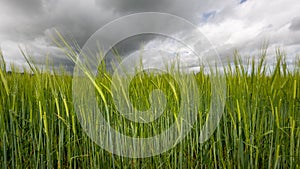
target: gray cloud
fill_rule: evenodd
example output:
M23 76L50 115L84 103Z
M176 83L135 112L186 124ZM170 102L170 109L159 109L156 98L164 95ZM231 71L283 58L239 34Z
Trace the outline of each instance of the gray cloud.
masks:
M190 21L199 27L212 42L223 57L227 56L232 54L233 50L237 48L246 53L250 53L255 49L259 49L264 41L269 41L271 46L278 46L289 49L291 53L295 52L300 45L300 34L296 32L300 29L300 19L297 17L300 6L295 0L276 0L276 3L270 3L265 0L259 1L249 0L239 5L240 0L230 0L218 1L210 0L206 1L192 0L188 1L176 0L82 0L66 0L62 1L56 0L0 0L0 45L7 61L16 63L18 65L24 64L18 45L23 44L31 49L31 53L38 59L40 65L44 61L44 57L48 54L52 59L55 65L72 65L64 55L58 54L56 46L52 43L51 36L55 36L52 29L55 28L68 38L69 41L75 40L82 47L89 37L102 26L111 21L121 16L138 12L159 12L170 13L184 18ZM155 36L143 35L129 38L117 44L116 48L126 55L136 50L140 47L140 43L149 43L159 38ZM136 24L129 27L121 27L120 31L128 29L138 29L141 25ZM172 25L168 28L166 25L165 29L172 29Z
M17 45L23 44L35 50L39 50L36 46L44 45L49 48L54 45L51 41L51 36L54 36L52 29L54 28L70 39L75 40L82 47L89 37L98 29L105 24L114 19L124 15L139 12L156 11L174 14L185 18L196 24L201 18L202 11L206 12L206 10L210 11L211 9L226 3L225 1L221 3L212 1L200 2L194 0L187 2L179 0L172 1L168 0L141 1L135 0L114 1L94 0L67 0L63 1L53 0L30 0L26 1L10 0L2 0L0 3L0 17L3 18L0 24L0 43L6 55L6 61L13 62L18 58L20 65L23 60ZM133 51L139 47L134 47L141 41L147 42L154 38L149 36L141 37L140 35L139 40L132 40L122 43L122 49L126 53ZM36 58L42 58L45 52L39 51L35 51ZM125 29L135 29L141 26L137 24ZM38 44L40 37L44 39L43 44ZM63 56L52 56L58 59Z
M105 5L106 6L114 9L114 11L123 13L130 12L130 13L135 12L145 12L162 11L162 10L170 7L170 1L172 4L172 1L166 0L150 0L152 1L146 0L126 0L120 1L116 0L108 1L102 0L97 1L97 2L99 6Z
M293 19L289 28L290 30L295 31L299 31L300 29L300 17L297 17Z
M53 31L54 27L56 29L70 40L71 39L76 41L81 46L85 43L88 38L99 28L109 21L117 17L113 12L108 9L103 9L96 5L93 0L81 1L76 1L68 0L64 1L50 0L44 0L16 1L4 0L0 2L0 15L1 19L0 28L0 44L7 62L15 63L17 65L26 64L19 50L19 45L23 45L27 48L31 48L31 53L41 62L43 61L45 56L43 50L52 50L55 46L52 42L52 37L56 35ZM54 64L64 64L65 56L60 55L56 57L54 53L51 57L55 58ZM39 39L43 39L42 43Z
M38 0L28 0L24 1L16 0L2 0L2 4L4 4L14 12L19 13L26 14L24 15L32 14L30 15L36 14L42 12L43 8L43 2L45 2L46 1Z
M238 0L231 0L217 1L209 0L205 1L193 0L186 1L178 0L150 0L152 1L146 0L121 0L123 1L115 0L108 1L106 0L97 0L97 4L100 6L105 6L112 9L117 13L124 14L129 14L139 12L159 12L170 13L187 19L195 24L198 24L204 12L210 12L214 10L219 9L225 8L229 5L234 4L238 4Z
M82 41L81 38L85 40L96 30L105 23L115 18L113 13L108 10L99 7L95 5L93 0L81 1L78 0L74 1L68 0L64 1L50 0L42 0L44 1L36 0L23 1L13 0L5 0L0 2L1 7L0 8L3 12L8 13L8 17L9 21L4 25L0 25L2 30L2 31L6 31L10 34L9 39L13 39L15 38L19 40L35 38L38 35L42 35L46 30L54 27L65 33L69 33L73 35L77 40ZM84 5L80 4L82 3L87 3ZM40 13L35 13L38 11Z

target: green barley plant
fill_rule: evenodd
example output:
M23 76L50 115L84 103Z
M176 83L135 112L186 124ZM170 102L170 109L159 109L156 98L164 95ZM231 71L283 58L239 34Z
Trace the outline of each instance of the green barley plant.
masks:
M210 77L202 70L197 73L189 73L185 76L195 76L199 90L200 105L197 116L198 120L186 137L178 144L168 151L156 156L145 158L130 158L118 156L104 150L89 138L82 128L74 110L72 96L72 76L61 70L55 70L50 72L50 68L42 71L32 63L31 57L23 51L23 54L32 68L21 73L18 69L13 67L11 72L7 72L2 53L0 55L0 167L5 168L300 168L300 61L295 62L293 70L287 68L284 52L278 50L276 55L277 61L272 70L265 61L266 53L262 53L261 58L258 62L254 60L242 61L242 58L236 51L234 65L230 64L224 67L224 73L227 83L225 108L220 124L210 139L201 145L198 141L200 130L206 118L209 107L211 95L211 86ZM99 68L95 81L98 105L99 109L104 110L103 117L110 120L111 126L120 132L133 137L147 137L155 135L167 129L171 124L175 123L181 100L180 89L175 81L167 74L160 74L141 72L134 77L130 83L128 100L139 110L147 110L150 106L149 94L156 89L160 89L164 92L167 102L164 114L152 123L134 123L119 115L113 101L111 87L115 87L112 83L112 76L105 69L105 62ZM61 44L65 48L69 47L67 43ZM67 55L74 56L68 52L76 52L68 50Z

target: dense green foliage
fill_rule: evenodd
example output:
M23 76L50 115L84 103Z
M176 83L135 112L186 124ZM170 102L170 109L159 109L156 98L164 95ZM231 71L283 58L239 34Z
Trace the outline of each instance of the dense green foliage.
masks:
M103 150L89 138L82 129L74 111L72 101L72 77L66 74L34 71L34 75L28 72L21 74L13 71L7 74L4 62L1 62L0 77L0 167L5 168L141 168L300 168L300 73L296 65L293 71L287 69L284 58L279 51L277 63L272 73L268 73L269 66L265 64L263 55L260 62L250 62L241 66L238 56L233 67L228 64L225 74L227 82L227 95L224 113L219 126L211 138L203 144L198 143L199 133L201 124L197 123L185 139L174 148L160 155L142 159L135 159L119 157ZM130 98L134 105L140 109L149 109L148 93L157 87L163 90L168 98L167 113L161 119L149 124L132 124L118 116L113 104L109 90L110 76L100 71L97 81L107 100L113 127L131 136L144 137L155 134L163 130L170 124L174 122L173 115L168 112L177 112L180 100L180 91L174 82L174 90L170 87L172 80L166 75L142 74L133 79L130 89ZM209 107L210 97L210 86L209 77L202 72L195 74L201 93L201 107L198 118L203 119ZM98 104L101 108L101 99Z

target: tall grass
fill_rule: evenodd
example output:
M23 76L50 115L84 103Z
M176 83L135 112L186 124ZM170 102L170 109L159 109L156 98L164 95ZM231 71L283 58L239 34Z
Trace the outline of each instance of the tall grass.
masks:
M32 65L33 74L27 71L21 74L13 68L11 73L6 72L6 66L1 53L0 87L0 167L5 168L139 168L300 168L300 73L299 68L300 64L296 65L293 71L287 69L284 55L278 50L277 55L277 62L272 72L268 73L269 66L265 61L265 53L261 54L261 61L249 60L246 65L241 63L241 58L236 55L233 67L230 63L224 70L227 83L227 95L224 113L219 126L210 139L203 144L199 144L199 132L209 108L211 89L209 76L202 71L190 76L195 76L200 90L201 105L198 114L198 122L186 138L172 149L162 154L152 157L140 159L135 159L116 156L102 149L90 139L81 127L73 108L72 99L72 76L59 72L40 71ZM134 124L119 116L114 106L110 88L112 77L104 71L100 71L96 80L106 99L112 126L119 131L131 136L140 137L148 137L156 134L164 130L175 121L175 115L169 112L177 112L180 104L180 90L168 75L141 73L134 78L130 85L130 98L134 106L140 109L148 109L150 105L148 97L150 92L154 89L159 88L163 90L168 101L166 110L163 116L153 123L145 124ZM99 98L99 107L104 106ZM169 86L173 84L173 88Z

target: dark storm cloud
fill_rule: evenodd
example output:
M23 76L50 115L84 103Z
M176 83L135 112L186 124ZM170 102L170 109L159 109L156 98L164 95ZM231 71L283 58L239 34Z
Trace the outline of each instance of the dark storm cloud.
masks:
M53 58L48 58L47 61L44 57L44 59L40 59L33 63L38 66L42 66L41 67L45 65L45 63L47 63L49 67L49 68L53 69L52 68L57 70L61 67L63 67L65 71L66 71L72 74L74 66L75 66L74 62L73 62L67 58L63 57L51 57Z
M128 14L132 14L138 12L157 12L170 13L186 19L194 24L204 31L209 39L214 42L223 55L231 55L233 48L259 48L266 35L280 42L274 41L277 44L295 44L299 45L300 29L300 17L297 17L291 21L292 16L297 16L300 7L296 1L292 0L275 0L279 3L270 3L267 1L258 1L230 0L218 1L210 0L206 1L192 0L187 1L179 0L0 0L0 44L4 54L6 54L5 59L9 62L18 62L19 65L24 63L18 47L19 43L31 46L33 55L42 62L47 50L55 65L72 65L65 56L57 53L51 37L55 37L54 27L69 40L72 44L75 40L81 48L92 34L104 25L115 19ZM159 37L143 35L145 36L131 37L119 43L116 47L122 54L127 55L140 48L140 44L154 41ZM130 27L118 27L117 30L124 31L131 29L136 30L143 26L137 23L133 23ZM167 26L162 29L172 29L172 25L168 25L166 21ZM113 39L115 35L108 35L107 40ZM274 25L265 30L263 26ZM268 6L268 11L264 6ZM291 23L286 27L283 26ZM203 23L203 19L207 21Z
M143 49L144 45L145 45L150 41L156 39L165 39L166 37L154 34L148 33L149 34L138 35L132 36L119 42L110 50L106 53L105 59L105 63L107 63L107 68L110 69L114 63L116 66L118 63L118 57L123 57L127 56L135 51Z
M109 10L103 9L95 4L94 0L81 1L79 0L74 1L72 0L59 1L55 0L30 0L26 1L14 0L2 0L0 3L0 16L1 20L0 27L0 44L5 55L5 59L9 62L15 62L17 58L24 58L20 53L18 46L23 43L27 48L32 48L32 52L35 58L41 62L43 61L46 53L42 51L55 46L51 38L55 37L54 29L58 30L61 34L65 36L70 43L78 43L81 47L91 35L98 29L106 23L117 17L115 14ZM70 62L65 59L63 55L56 56L52 54L54 64L70 64ZM19 59L16 64L19 66L24 59ZM43 41L38 40L43 38Z
M134 51L139 50L143 45L144 44L153 39L158 38L159 38L159 36L154 34L144 34L142 35L138 35L130 37L121 41L114 46L113 49L114 50L118 52L123 55L127 55ZM111 55L112 53L112 51L108 51L110 52L106 54L108 55Z
M169 13L182 17L196 24L201 20L202 11L206 12L227 2L217 3L213 1L200 2L196 0L185 1L179 0L124 0L120 1L112 0L66 0L62 1L56 0L0 0L0 15L1 19L0 28L0 43L8 48L2 48L7 55L6 60L13 62L14 58L18 58L22 57L17 50L20 43L25 44L30 44L32 46L40 46L38 38L45 38L42 44L46 47L50 47L54 45L51 38L55 37L54 28L66 37L68 41L72 43L75 41L82 47L92 34L107 23L121 16L138 12L147 12L151 11ZM138 38L132 38L116 47L119 50L125 55L139 48L141 41L146 43L157 37L151 36L141 36ZM129 27L122 27L122 29L139 29L140 25L137 23ZM41 61L45 52L40 51L34 53ZM58 59L63 56L52 56L64 64L64 58ZM44 50L44 48L38 48L32 47L36 50ZM13 49L14 47L16 51L7 51ZM10 57L9 54L15 55ZM169 25L171 30L172 25ZM6 46L11 45L10 48ZM169 29L167 26L165 29Z
M42 0L2 0L4 4L5 4L15 12L19 12L27 14L35 14L42 11L43 0L42 2Z
M293 19L289 28L290 30L295 31L299 31L300 29L300 17L297 17Z
M116 13L127 14L138 12L157 12L170 13L184 18L194 23L199 23L199 19L203 11L204 12L208 12L205 10L210 10L219 6L222 6L222 4L226 4L226 1L220 2L215 2L211 0L205 1L206 2L201 2L198 0L191 0L187 1L179 0L108 0L97 0L97 4L100 6L105 6L114 10Z
M170 7L170 3L171 1L168 2L167 0L150 0L152 1L146 0L121 0L123 1L117 0L113 0L109 1L105 0L99 0L96 2L100 5L105 5L108 7L112 8L117 12L145 12L160 11L163 9L169 8Z
M102 26L109 21L114 18L113 14L106 10L96 6L94 1L88 1L84 2L88 8L84 8L83 1L74 1L68 0L64 1L50 0L28 0L24 1L16 0L3 0L0 5L5 7L9 17L10 21L8 25L1 25L2 28L10 34L9 38L15 40L16 38L20 40L28 39L32 39L38 36L43 35L45 31L52 28L56 28L63 33L69 34L73 36L75 40L79 42L79 44L83 44L91 34L95 32L98 28Z

